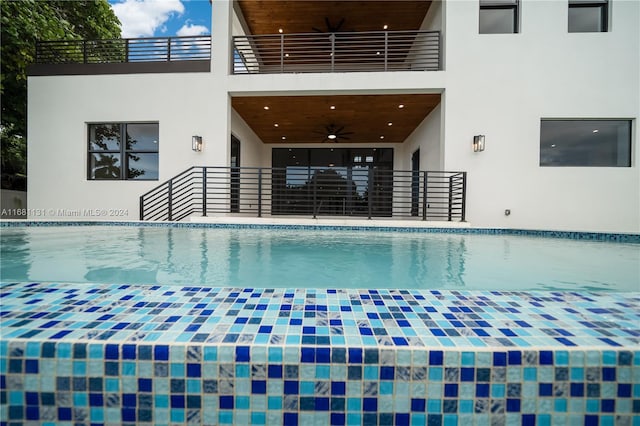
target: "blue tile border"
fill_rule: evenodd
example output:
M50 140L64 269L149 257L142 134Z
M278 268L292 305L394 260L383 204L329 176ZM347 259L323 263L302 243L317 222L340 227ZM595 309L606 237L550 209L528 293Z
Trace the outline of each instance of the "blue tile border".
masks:
M537 230L502 228L472 228L404 227L394 226L390 227L374 226L328 225L312 224L308 225L288 224L228 224L173 222L147 222L141 221L123 222L111 221L107 222L93 221L24 221L18 220L12 221L0 220L0 228L23 227L89 226L116 226L194 228L248 229L263 229L341 231L393 232L422 233L461 234L502 235L568 239L575 240L596 241L640 244L640 234L628 233L608 233L569 231Z

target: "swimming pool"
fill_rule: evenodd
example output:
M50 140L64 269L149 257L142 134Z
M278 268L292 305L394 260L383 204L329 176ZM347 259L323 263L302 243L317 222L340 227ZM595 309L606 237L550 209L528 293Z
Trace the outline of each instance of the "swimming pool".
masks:
M45 281L252 287L278 288L289 287L321 288L498 290L637 291L640 286L640 244L539 237L528 235L404 232L274 229L192 228L114 226L58 227L6 227L1 234L2 280L7 281Z
M56 226L50 223L0 224L3 238L2 279L0 286L0 420L3 424L92 425L398 425L619 425L640 426L640 294L632 267L640 236L488 230L426 230L388 229L374 234L313 227L222 227L171 225ZM325 270L306 275L288 265L310 260L313 267L319 262L348 263L345 275L361 274L354 289L338 274L324 276L319 282L332 284L319 288L303 288L298 280L311 280ZM390 286L389 281L421 273L431 288L371 288L373 283ZM253 267L264 260L283 262L284 282L270 282L271 270ZM505 289L469 289L477 272ZM205 284L153 283L164 277L212 280ZM513 290L514 280L541 286L542 290ZM82 249L69 252L59 242L61 238ZM569 256L572 247L589 247L578 257ZM584 275L563 275L570 268L585 269ZM330 247L329 254L308 252L317 246ZM358 262L367 256L376 260L364 269ZM236 279L249 285L227 286ZM122 261L125 269L108 269ZM505 233L524 234L503 240ZM211 262L217 269L202 272ZM553 268L543 266L561 259Z

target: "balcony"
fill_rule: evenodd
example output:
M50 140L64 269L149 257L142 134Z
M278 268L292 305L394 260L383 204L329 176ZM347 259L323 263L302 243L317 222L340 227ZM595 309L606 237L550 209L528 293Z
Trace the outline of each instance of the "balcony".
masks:
M312 73L387 71L434 71L441 70L441 47L439 31L370 31L362 32L307 33L237 36L233 37L233 74Z
M132 39L41 41L36 43L35 63L28 68L28 75L58 75L103 74L152 73L175 72L209 72L211 59L211 36L191 36L185 37L142 38Z

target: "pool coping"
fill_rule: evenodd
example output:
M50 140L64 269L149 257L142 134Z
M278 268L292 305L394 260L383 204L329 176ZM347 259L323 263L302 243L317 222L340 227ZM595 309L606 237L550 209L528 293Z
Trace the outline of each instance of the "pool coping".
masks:
M22 220L0 220L0 228L41 227L72 226L121 226L144 227L204 228L219 229L269 229L292 230L356 231L397 232L458 234L499 235L556 238L591 241L599 241L640 244L640 233L621 233L582 231L548 230L541 230L510 228L492 228L474 227L466 225L443 226L443 222L419 226L399 225L395 223L390 226L381 221L377 221L368 225L359 224L349 224L345 221L328 222L308 221L312 223L281 223L273 221L263 222L258 220L246 221L200 222L180 222L116 221L44 221Z

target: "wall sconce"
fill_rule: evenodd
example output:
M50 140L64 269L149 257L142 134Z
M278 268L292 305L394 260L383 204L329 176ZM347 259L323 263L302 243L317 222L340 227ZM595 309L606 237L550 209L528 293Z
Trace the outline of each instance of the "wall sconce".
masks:
M473 151L475 152L479 152L484 151L485 147L485 135L475 135L473 139Z
M203 147L202 136L192 136L192 150L197 152L201 152Z

